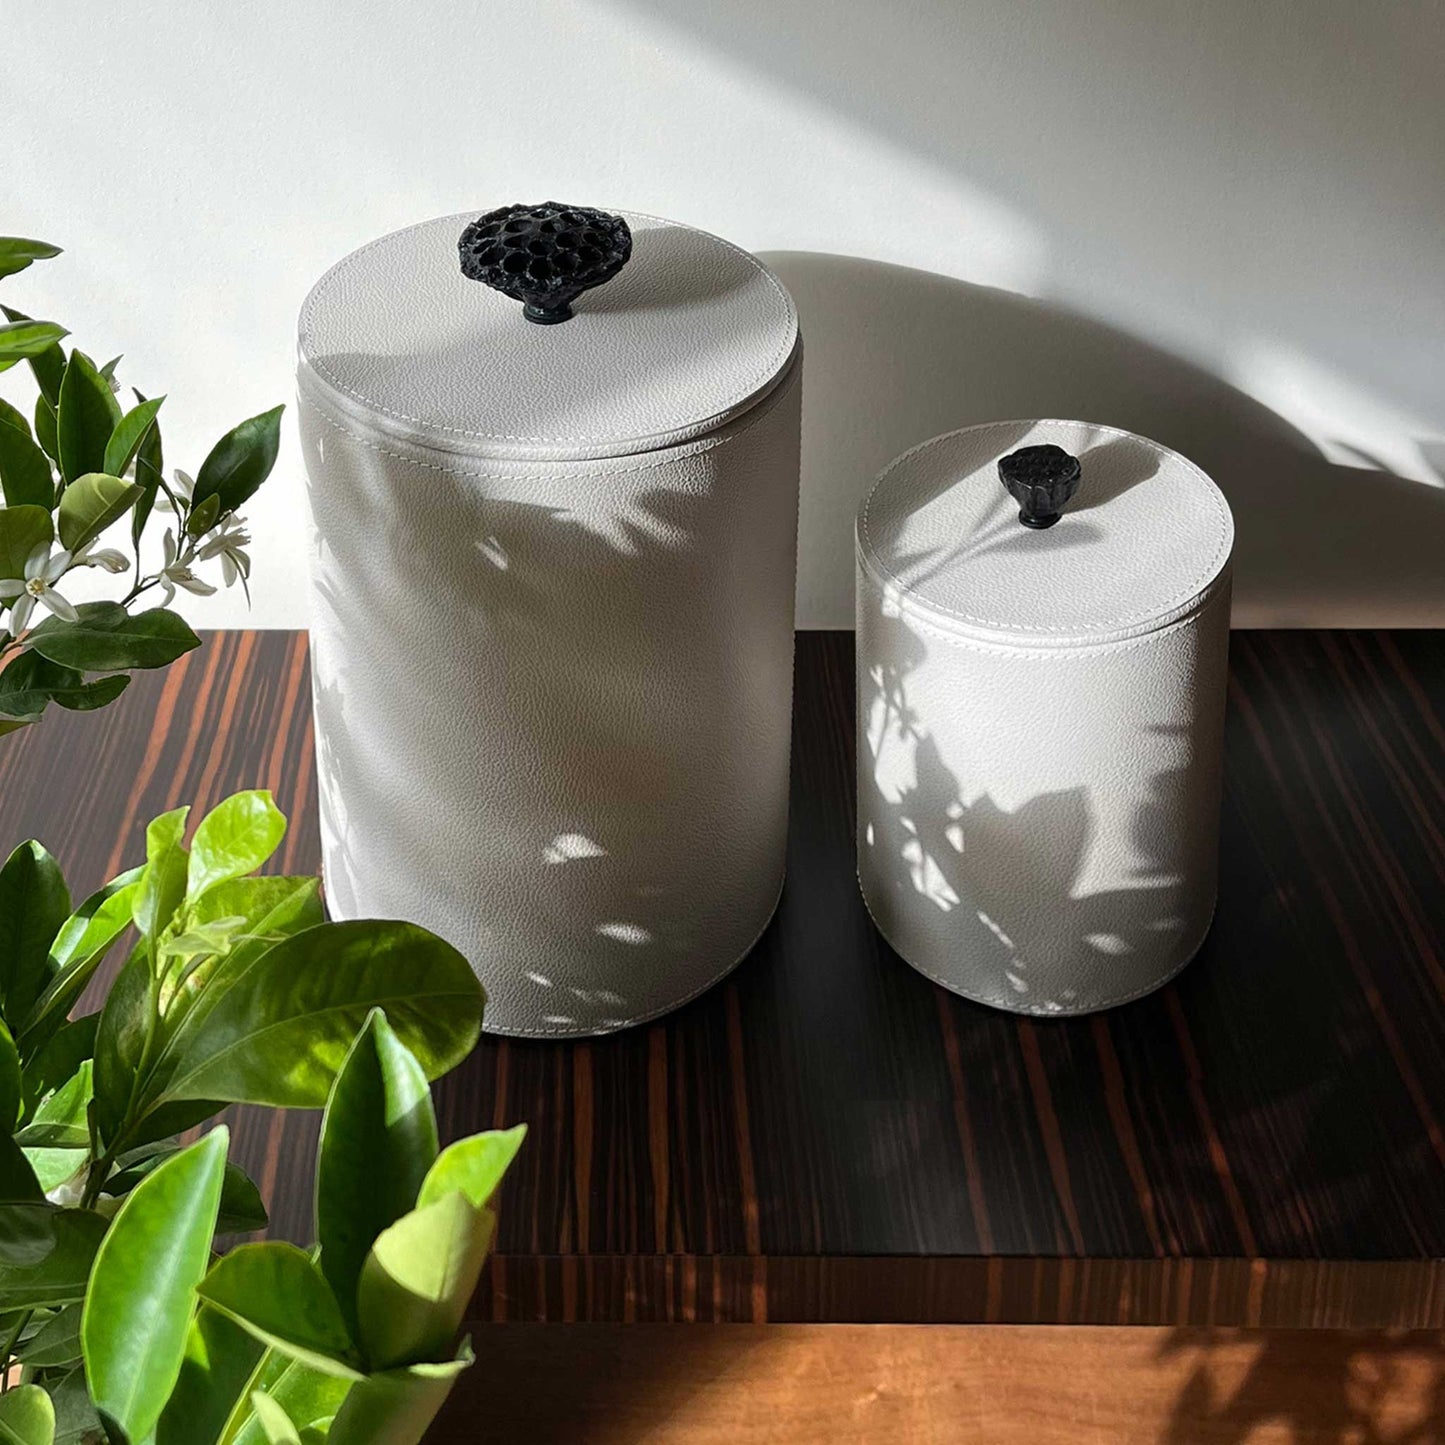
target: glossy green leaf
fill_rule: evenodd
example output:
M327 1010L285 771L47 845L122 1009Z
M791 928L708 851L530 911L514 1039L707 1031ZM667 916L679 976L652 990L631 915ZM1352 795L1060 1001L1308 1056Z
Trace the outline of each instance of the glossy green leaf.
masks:
M40 240L16 237L0 237L0 278L15 274L30 266L34 261L52 258L62 253L60 248Z
M199 1288L200 1297L263 1342L318 1370L352 1380L359 1378L357 1353L330 1285L309 1255L294 1246L276 1240L238 1246L215 1263Z
M23 1019L42 989L47 978L49 947L72 908L69 893L58 863L41 844L32 840L18 846L0 870L0 998L5 1019L15 1022Z
M148 824L146 832L146 867L133 903L133 920L138 931L146 938L154 938L171 922L185 895L188 861L183 841L189 808L184 806L159 815Z
M469 1342L464 1342L455 1360L374 1374L352 1389L338 1411L328 1434L328 1445L418 1445L450 1393L458 1376L474 1362Z
M143 872L143 867L135 867L122 872L87 897L64 922L56 933L51 949L51 960L59 976L76 964L111 946L130 923L130 910L127 905Z
M193 1010L205 1012L213 1001L210 980L219 973L236 975L280 939L325 921L316 877L268 876L236 879L215 885L193 903L187 903L187 918L192 928L205 928L220 920L238 917L246 920L224 955L201 961L176 985L167 984L163 996L168 1026L173 1028Z
M156 1445L220 1445L228 1422L239 1401L246 1401L266 1349L227 1317L202 1302L193 1318L188 1335L180 1374L157 1427Z
M442 1152L428 1171L415 1200L418 1207L433 1203L451 1191L460 1191L476 1208L484 1208L491 1203L504 1175L522 1146L527 1130L525 1125L518 1125L509 1130L484 1132L456 1141Z
M269 1216L257 1185L239 1166L228 1164L224 1180L217 1232L232 1234L254 1232L267 1228Z
M256 1185L240 1166L228 1161L224 1173L216 1230L220 1234L253 1232L265 1228L268 1222L267 1212ZM105 1185L104 1193L114 1197L123 1197L168 1158L180 1151L181 1146L166 1146L146 1153L145 1157L112 1175Z
M58 930L51 945L46 985L21 1026L21 1048L34 1048L61 1026L100 962L131 923L133 902L143 870L138 868L123 873L86 898Z
M88 1107L92 1092L92 1058L81 1058L71 1076L39 1100L30 1118L17 1137L26 1148L53 1147L73 1150L87 1147L89 1143L87 1125Z
M16 417L22 424L18 427L4 417L0 417L0 484L6 506L33 505L49 509L54 503L55 486L49 460L38 444L32 440L17 412Z
M357 1335L356 1293L363 1262L379 1234L412 1208L425 1175L437 1156L438 1140L430 1089L421 1066L397 1039L380 1010L372 1011L336 1075L322 1123L318 1150L315 1213L321 1268L332 1287L353 1336Z
M49 1395L40 1385L23 1384L0 1396L0 1440L7 1445L52 1445L55 1432L55 1412Z
M62 1377L50 1390L56 1414L55 1445L93 1445L100 1436L101 1425L92 1405L85 1384L83 1367L76 1367Z
M57 343L29 358L29 363L40 391L42 401L47 403L52 412L57 402L66 363L66 358L63 348ZM23 313L8 306L0 306L0 312L11 322L32 320ZM37 440L45 444L37 430Z
M52 662L35 652L24 652L0 673L0 713L18 717L37 717L51 701L71 711L91 711L107 705L124 691L130 679L123 674L106 677L87 683L81 673Z
M218 441L197 472L193 501L197 507L212 495L219 497L220 512L235 511L257 490L270 474L278 453L280 420L285 407L279 406L239 424Z
M137 503L132 516L132 540L138 545L163 480L163 445L159 422L157 417L144 434L135 453L134 479L143 489L143 495ZM144 404L148 399L137 390L135 394L139 403Z
M245 939L269 939L273 942L323 921L325 915L320 901L318 880L313 876L265 875L233 879L212 886L199 898L187 900L187 918L194 925L205 925L220 919L238 916L245 920Z
M43 1040L26 1059L23 1082L27 1115L32 1114L47 1095L61 1087L75 1075L83 1061L93 1056L96 1032L100 1015L96 1012L71 1021L61 1020L52 1033L47 1026L38 1031ZM29 1034L22 1037L22 1057L26 1057Z
M28 1342L20 1356L26 1366L32 1369L61 1367L81 1360L80 1335L81 1304L72 1304L52 1315Z
M90 602L77 606L78 620L72 623L56 617L48 618L29 634L28 643L37 651L63 665L86 671L106 672L134 668L164 667L200 644L200 639L178 615L165 609L153 609L132 614L115 602Z
M0 1206L12 1203L39 1203L44 1201L44 1194L32 1168L19 1143L7 1133L0 1132Z
M96 471L76 477L65 489L60 499L58 511L58 530L61 542L69 550L76 551L98 537L130 508L141 494L141 487L119 477Z
M137 1091L136 1081L152 1022L152 978L144 945L137 945L118 973L102 1007L95 1043L93 1120L105 1145L117 1149L123 1142L131 1146L145 1141L136 1137L122 1138Z
M0 508L0 580L23 579L28 559L38 546L51 544L54 534L51 513L45 506L21 505ZM19 589L7 589L0 593L0 599L7 602L19 595Z
M106 445L122 414L108 383L85 354L77 351L69 357L60 387L57 409L57 433L60 467L64 481L68 484L89 473L103 472Z
M183 1101L147 1111L128 1127L121 1146L125 1151L167 1140L185 1132L221 1113L226 1105L218 1101Z
M451 1192L432 1204L405 1215L377 1238L363 1265L358 1285L357 1306L362 1347L373 1371L443 1358L448 1351L476 1287L492 1238L496 1218L490 1211L477 1209L461 1193Z
M59 1307L83 1299L93 1258L106 1231L106 1221L97 1213L76 1209L63 1210L42 1204L10 1203L0 1205L0 1311L45 1307Z
M223 1126L165 1162L126 1198L97 1254L85 1300L81 1334L87 1378L92 1397L103 1422L114 1422L130 1441L142 1441L153 1431L180 1372L194 1307L195 1290L204 1275L219 1204L228 1136Z
M159 954L166 969L187 969L203 957L227 952L245 925L245 920L238 916L224 916L212 922L202 923L188 921L181 932L168 931L160 945Z
M253 1391L250 1397L254 1414L264 1433L269 1445L301 1445L300 1434L283 1407L262 1391Z
M228 797L201 820L192 841L187 888L188 898L195 899L219 883L238 878L256 871L271 857L285 835L287 822L268 791L259 789L241 792Z
M68 334L67 330L58 324L44 321L26 320L0 323L0 359L17 359L29 357L43 351Z
M51 690L52 699L59 705L67 710L85 712L100 709L115 701L129 687L130 677L124 673L96 679L88 683L76 681L80 674L72 674L71 678Z
M93 1094L92 1061L86 1058L79 1065L74 1075L40 1102L30 1120L18 1136L42 1189L48 1192L72 1177L87 1163L90 1140L86 1114Z
M25 652L11 661L0 673L0 714L13 718L38 718L52 700L49 682L63 682L68 678L81 676L67 669L63 669L32 652ZM5 967L0 958L0 972Z
M125 414L113 431L105 449L103 471L117 477L123 476L137 453L165 398L164 396L141 402Z
M22 1089L20 1056L13 1038L4 1021L0 1019L0 1133L8 1135L13 1132L21 1111Z
M238 1400L222 1438L223 1445L268 1445L264 1431L251 1406L250 1393L259 1388L284 1408L291 1417L309 1422L333 1417L354 1385L352 1380L315 1370L276 1350L267 1350L244 1395ZM174 1445L195 1445L189 1437Z
M22 413L10 403L0 397L0 424L11 426L27 437L31 436L29 424Z
M57 417L54 404L43 395L37 397L34 414L34 435L37 443L52 461L58 461ZM37 359L32 357L32 366Z
M193 538L198 538L211 529L219 519L221 511L221 498L214 494L195 505L186 522L186 534Z
M416 925L386 921L326 923L285 939L259 956L241 974L217 973L208 989L214 995L207 1011L192 1011L167 1044L157 1068L163 1071L162 1100L204 1098L287 1107L320 1107L326 1102L334 1076L371 1008L382 1007L401 1041L415 1054L430 1079L450 1070L468 1054L479 1036L482 990L465 959L446 942Z

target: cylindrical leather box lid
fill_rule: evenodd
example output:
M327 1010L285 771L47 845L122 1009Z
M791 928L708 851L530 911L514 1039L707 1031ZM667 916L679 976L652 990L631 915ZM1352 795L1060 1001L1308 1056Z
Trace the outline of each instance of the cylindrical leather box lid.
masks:
M704 990L742 959L772 915L782 885L786 833L799 454L801 348L794 305L778 281L748 253L695 229L629 213L633 257L616 277L581 297L565 325L530 325L518 304L460 274L457 239L470 216L447 217L386 236L341 261L312 290L300 319L300 422L314 522L312 652L325 883L333 915L407 918L433 929L469 956L489 995L485 1027L501 1034L555 1036L601 1033L654 1017Z
M1128 432L1079 422L1045 420L978 425L934 439L903 455L885 471L860 509L857 526L858 868L862 892L879 930L906 961L953 992L1001 1008L1032 1014L1078 1014L1124 1002L1158 987L1191 960L1207 933L1215 902L1233 523L1222 494L1202 471L1171 450ZM1018 449L1050 444L1080 459L1082 480L1057 523L1037 531L1019 524L1019 505L1000 482L998 461Z

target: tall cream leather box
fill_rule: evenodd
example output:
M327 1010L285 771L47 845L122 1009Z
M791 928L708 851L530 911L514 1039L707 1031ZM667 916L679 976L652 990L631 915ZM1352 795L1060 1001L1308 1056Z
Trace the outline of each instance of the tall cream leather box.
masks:
M565 325L530 325L517 301L463 276L457 259L463 214L388 234L345 259L317 283L300 315L300 420L315 528L312 647L326 892L333 915L404 917L435 930L469 956L489 995L484 1027L502 1034L556 1036L601 1033L656 1016L704 990L743 958L772 915L782 884L787 815L802 350L794 305L778 280L751 255L703 231L629 214L632 257L614 277L578 299ZM561 215L538 248L571 224Z

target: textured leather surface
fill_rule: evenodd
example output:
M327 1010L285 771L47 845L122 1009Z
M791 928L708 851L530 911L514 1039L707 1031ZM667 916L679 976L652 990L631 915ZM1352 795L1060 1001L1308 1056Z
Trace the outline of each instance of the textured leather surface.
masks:
M1089 645L1153 630L1190 610L1228 561L1233 543L1233 521L1220 491L1202 471L1172 450L1134 434L1095 424L1050 420L991 423L940 436L907 452L886 470L859 511L858 543L879 577L895 579L902 604L943 628L985 640L1052 648L1074 642ZM1018 508L998 479L997 460L1017 448L1046 443L1059 446L1082 460L1082 484L1060 521L1046 531L1032 531L1017 523Z
M596 1034L655 1016L705 989L744 956L774 910L782 881L787 814L801 356L763 403L700 441L639 457L566 464L472 460L366 433L302 372L301 431L315 522L313 660L326 889L334 915L412 918L445 936L471 959L489 994L486 1028L509 1035Z
M652 451L706 434L755 405L777 383L798 341L794 303L776 278L751 255L706 232L628 212L634 234L633 257L617 277L576 301L572 320L542 327L523 320L521 305L460 274L456 240L472 213L435 219L383 237L345 258L318 282L302 308L299 331L301 368L364 431L476 456L559 460L606 457Z
M1077 1014L1123 1002L1158 986L1191 959L1207 932L1215 901L1229 606L1229 559L1174 550L1166 521L1134 533L1142 517L1167 517L1168 509L1118 508L1122 494L1041 534L1027 532L996 479L1004 516L988 537L992 594L972 594L970 534L940 554L918 544L953 500L936 486L946 443L917 450L881 481L895 540L886 573L866 544L861 513L858 554L858 867L863 895L881 932L906 961L953 991L1001 1008L1040 1014ZM1089 582L1088 563L1094 551L1111 565L1136 557L1137 605L1131 607L1127 574ZM1021 630L1007 643L988 640L974 618L985 611ZM1175 484L1168 460L1130 485L1136 490ZM1036 545L1091 517L1100 529L1042 549ZM1041 436L1013 429L1001 450L1059 435L1052 422ZM1148 453L1117 433L1108 442L1116 458ZM938 603L967 597L973 617L943 614ZM908 504L934 508L926 528L907 523ZM1091 630L1113 640L1090 641L1074 606L1083 594ZM1067 557L1069 585L1053 586L1048 568ZM976 498L964 497L954 514L988 518ZM1059 624L1058 633L1023 632L1023 622ZM956 485L976 488L981 472L971 464ZM1152 611L1168 620L1146 631L1137 618Z

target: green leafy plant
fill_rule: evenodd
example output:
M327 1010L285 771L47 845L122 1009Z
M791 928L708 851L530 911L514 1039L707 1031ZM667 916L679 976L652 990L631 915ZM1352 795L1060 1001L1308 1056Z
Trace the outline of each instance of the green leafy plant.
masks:
M135 405L124 411L117 397L117 358L99 367L86 353L63 347L66 329L5 306L0 331L0 372L26 360L37 388L32 423L14 404L0 401L0 736L36 722L50 702L71 710L91 710L112 703L128 685L131 670L164 667L200 643L191 628L167 606L178 588L202 596L218 590L196 571L202 563L217 562L223 583L248 588L250 540L238 511L266 480L276 460L282 406L242 422L217 441L193 479L179 469L166 481L158 414L165 397L148 398L135 390ZM61 588L66 577L84 567L131 576L124 593L114 599L72 604ZM0 278L59 254L59 248L34 240L0 236ZM171 513L158 564L147 571L142 546L153 512ZM99 545L103 535L129 517L129 552ZM158 588L163 606L140 606Z
M255 875L279 847L287 825L267 792L233 795L202 819L186 847L186 809L163 814L147 828L146 860L73 907L58 864L37 842L22 844L0 870L0 1441L32 1445L99 1440L167 1445L415 1444L472 1355L455 1338L495 1231L494 1193L522 1141L523 1129L475 1135L440 1150L428 1081L457 1065L477 1041L484 996L465 958L426 930L398 922L324 922L315 878ZM187 1144L178 1137L232 1103L323 1109L315 1193L317 1246L308 1252L275 1240L242 1245L215 1259L215 1235L263 1229L267 1217L257 1188L228 1157L224 1125ZM100 1011L68 1018L86 985L123 935L133 941Z

